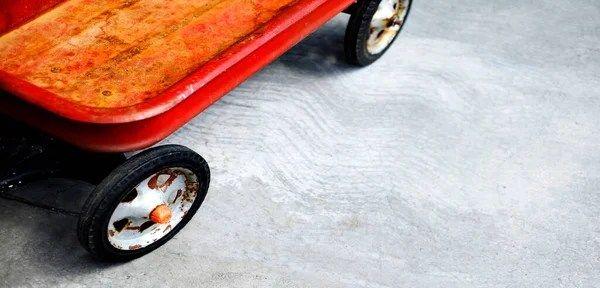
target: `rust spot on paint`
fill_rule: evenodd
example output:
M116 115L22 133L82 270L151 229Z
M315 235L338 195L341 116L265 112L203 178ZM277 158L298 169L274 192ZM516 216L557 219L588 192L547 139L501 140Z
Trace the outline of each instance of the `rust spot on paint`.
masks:
M133 245L129 246L129 250L135 250L143 247L139 244L135 244L137 245Z
M193 200L193 194L189 192L188 192L184 194L183 198L183 202L187 201L192 202L193 202L194 198Z
M156 189L158 188L158 184L157 184L159 176L160 175L156 175L150 179L148 183L148 187L151 189Z
M102 95L107 96L111 96L112 94L112 92L110 91L106 90L102 92Z
M167 169L158 173L150 179L148 183L148 187L151 189L157 189L163 191L161 192L166 192L166 191L170 186L173 182L181 173L176 171L176 170ZM160 176L162 176L163 175L169 175L169 178L163 183L159 185L158 182Z
M172 228L171 225L169 225L166 227L165 228L163 231L163 233L164 233Z
M176 203L177 199L182 195L183 192L180 188L177 192L176 196L172 203Z
M113 35L109 36L103 37L99 37L99 39L106 42L107 44L112 45L122 45L126 44L124 41L117 37Z
M171 174L168 180L163 184L161 188L164 187L165 187L165 190L164 188L163 192L166 191L166 188L168 188L173 182L177 177L179 175L175 174Z
M60 68L56 67L55 67L51 69L51 72L56 73L60 72Z
M199 187L199 183L196 181L190 181L186 179L186 190L183 194L183 202L193 202L198 193ZM182 206L183 208L183 204L182 202Z
M92 18L94 20L104 20L106 21L113 16L117 14L116 13L112 11L105 11Z
M130 7L134 5L140 1L141 0L128 0L119 7L118 8L118 9L122 9Z
M110 237L114 237L115 233L115 231L114 230L110 230L109 229L108 234Z
M120 53L112 59L112 61L115 65L121 63L125 61L130 61L136 55L140 53L145 49L148 47L142 46L135 46L131 48L124 51Z

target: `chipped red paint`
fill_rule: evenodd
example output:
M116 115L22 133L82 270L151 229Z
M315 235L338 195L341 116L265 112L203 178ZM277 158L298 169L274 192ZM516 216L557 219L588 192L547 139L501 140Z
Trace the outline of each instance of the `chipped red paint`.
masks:
M83 123L62 118L24 102L6 93L0 95L0 112L20 120L84 149L106 152L118 152L133 151L145 148L159 142L284 52L353 3L352 0L299 0L295 4L284 10L257 31L224 51L166 90L160 95L131 107L105 109L78 106L29 83L0 70L0 86L11 93L66 117L82 121L106 123L126 122L145 118L144 120L118 124L101 124Z
M20 26L42 14L65 0L0 0L0 36Z

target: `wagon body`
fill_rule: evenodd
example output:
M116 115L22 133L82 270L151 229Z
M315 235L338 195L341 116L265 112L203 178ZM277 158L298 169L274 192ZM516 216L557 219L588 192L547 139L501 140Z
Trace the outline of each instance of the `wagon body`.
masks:
M199 209L208 192L211 176L208 164L198 153L181 145L166 145L149 148L128 158L121 153L144 149L162 140L340 12L351 13L345 36L344 49L348 62L360 66L370 65L385 53L399 33L410 10L411 0L172 0L0 0L0 128L0 196L24 184L48 177L77 178L97 185L78 214L77 236L82 246L97 258L114 261L127 261L147 254L164 244L183 228Z
M12 22L0 27L6 33L0 37L0 89L4 90L0 111L75 145L92 151L115 152L132 151L150 146L164 138L279 56L316 29L352 4L353 0L242 0L200 1L190 6L187 1L169 1L168 7L160 0L127 1L109 0L70 0L47 8L49 2L26 0L34 4L43 2L48 10L37 16L25 15L27 11L17 13L16 7L23 7L23 2L11 1L2 11ZM40 8L27 10L35 12L44 11Z

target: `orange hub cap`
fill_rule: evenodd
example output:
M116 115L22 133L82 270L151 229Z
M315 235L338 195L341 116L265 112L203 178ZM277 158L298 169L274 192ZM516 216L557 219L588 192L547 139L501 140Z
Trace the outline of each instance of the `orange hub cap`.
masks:
M154 222L159 224L163 224L168 223L172 216L172 213L169 208L166 205L162 204L158 206L151 212L150 217L150 219Z

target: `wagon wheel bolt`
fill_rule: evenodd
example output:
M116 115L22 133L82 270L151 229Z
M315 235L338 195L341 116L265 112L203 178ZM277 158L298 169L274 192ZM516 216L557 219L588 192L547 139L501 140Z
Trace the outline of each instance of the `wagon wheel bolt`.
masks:
M154 222L160 224L164 224L169 222L172 216L172 213L168 206L162 204L158 206L151 212L150 217L150 219Z

